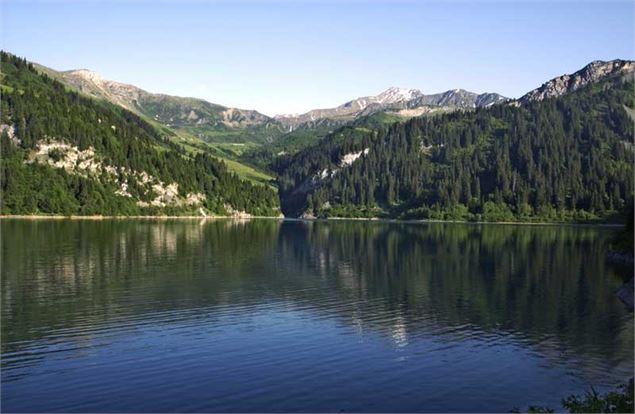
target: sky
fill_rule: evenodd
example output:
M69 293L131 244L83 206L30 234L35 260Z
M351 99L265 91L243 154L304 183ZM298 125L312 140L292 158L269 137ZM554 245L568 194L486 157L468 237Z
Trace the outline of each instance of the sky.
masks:
M434 93L457 88L478 92L497 92L508 97L518 97L553 77L574 72L593 60L634 59L634 2L630 0L579 1L567 0L542 2L529 0L369 1L358 0L330 1L250 1L154 0L108 1L0 0L0 30L2 49L58 70L85 68L98 72L104 78L132 84L149 91L202 98L223 105L257 110L268 115L303 112L316 108L333 107L360 96L375 95L392 86L419 89L425 93Z

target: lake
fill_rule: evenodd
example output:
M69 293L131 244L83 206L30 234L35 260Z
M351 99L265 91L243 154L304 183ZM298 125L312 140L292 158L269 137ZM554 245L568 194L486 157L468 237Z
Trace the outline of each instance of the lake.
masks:
M614 294L621 284L624 270L606 264L606 254L614 229L588 227L364 222L351 221L321 222L263 220L10 220L2 220L1 349L2 408L4 412L157 412L184 411L207 412L414 412L503 412L536 404L560 408L561 397L594 388L607 391L633 377L633 318Z

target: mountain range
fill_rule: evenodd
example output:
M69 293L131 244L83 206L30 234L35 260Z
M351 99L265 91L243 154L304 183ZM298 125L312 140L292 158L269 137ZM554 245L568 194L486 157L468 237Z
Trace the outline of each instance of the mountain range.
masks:
M334 108L318 109L299 114L270 117L253 110L228 107L201 99L152 93L135 86L105 79L88 69L58 71L3 53L1 90L3 110L1 126L4 149L13 155L18 174L5 169L2 189L12 195L12 181L37 192L29 183L35 171L45 177L56 177L54 186L64 201L53 206L30 203L27 189L11 207L4 203L4 213L36 212L55 213L64 204L64 211L84 214L101 210L80 196L76 187L97 186L102 198L110 200L108 212L138 213L159 212L211 214L234 212L275 214L278 207L287 215L334 216L436 217L466 207L471 218L480 217L490 202L515 217L545 216L545 211L584 211L595 218L621 207L632 192L629 174L633 148L628 138L633 126L624 121L635 111L627 97L635 62L626 60L595 61L576 72L554 78L516 100L493 93L479 94L459 89L427 95L418 90L391 87L377 95L356 98ZM559 179L545 162L567 166L561 173L576 177L576 182ZM276 208L268 191L276 187L280 193L280 205ZM247 197L235 193L245 178L257 186L241 189ZM60 169L81 182L45 172ZM105 170L109 176L108 183L93 184ZM610 170L615 183L597 181ZM203 173L195 162L209 166L214 171ZM105 128L104 119L111 119L111 128ZM133 139L143 134L143 145ZM187 164L177 168L179 158ZM40 97L51 97L48 105ZM569 154L564 165L561 154ZM522 198L510 195L522 191ZM600 133L606 141L595 140ZM267 190L256 189L266 183ZM522 154L512 152L524 147Z
M632 204L634 148L633 143L633 93L635 66L633 61L616 60L608 62L595 61L573 74L555 78L520 98L473 109L440 114L433 117L416 117L367 132L353 125L343 128L295 154L277 170L282 210L286 215L308 217L374 217L501 221L561 221L598 219Z
M371 115L378 112L389 112L406 117L410 117L445 109L463 109L487 106L507 100L507 98L495 93L478 94L460 89L451 90L446 92L428 95L423 94L420 90L391 87L377 95L357 98L334 108L312 110L303 114L287 115L279 115L274 118L283 124L292 128L326 118L331 120L347 122L363 116Z
M407 118L435 112L480 107L502 102L509 99L495 93L478 94L460 89L456 89L434 94L426 95L419 90L391 87L377 95L357 98L334 108L314 109L303 114L267 116L255 110L228 107L197 98L173 96L164 94L148 92L136 86L104 79L96 72L86 69L59 71L37 64L38 69L74 89L91 97L105 100L125 108L178 131L190 133L206 141L270 142L288 132L298 128L310 129L326 119L331 125L340 125L353 120L380 112L386 112Z
M96 72L86 69L59 71L39 65L38 69L81 93L94 98L106 100L182 133L191 134L201 139L211 141L266 141L269 128L269 135L276 136L281 134L280 126L271 118L254 110L247 110L220 105L196 98L174 96L148 92L136 86L104 79Z
M255 110L230 107L197 98L175 96L148 92L136 86L102 78L98 73L87 69L57 71L38 64L38 69L81 93L116 104L174 130L187 137L194 137L208 143L242 143L269 144L284 139L284 135L298 129L305 130L315 129L329 132L334 128L364 117L379 113L384 113L405 119L417 116L448 112L459 109L469 109L485 107L498 103L524 104L549 97L557 97L617 72L633 70L633 62L625 60L594 61L577 72L560 76L549 81L516 100L492 92L479 94L461 89L455 89L433 94L424 94L420 90L392 87L378 94L356 98L333 108L314 109L302 114L284 114L270 117Z

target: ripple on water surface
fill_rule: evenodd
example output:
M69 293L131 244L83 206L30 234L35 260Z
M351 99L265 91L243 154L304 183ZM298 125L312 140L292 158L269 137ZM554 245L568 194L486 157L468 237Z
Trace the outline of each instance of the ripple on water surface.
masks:
M394 411L506 411L531 404L558 406L563 395L581 392L592 385L600 389L616 386L633 374L633 319L612 294L621 282L619 269L607 266L604 257L611 231L596 228L401 224L345 222L209 221L11 221L2 222L2 407L7 411L149 412L164 411Z

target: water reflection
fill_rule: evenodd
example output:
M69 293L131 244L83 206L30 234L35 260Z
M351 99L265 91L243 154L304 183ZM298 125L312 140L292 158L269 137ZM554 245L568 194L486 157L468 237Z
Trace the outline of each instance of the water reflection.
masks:
M300 347L305 335L319 341L321 335L338 332L336 344L342 353L357 352L359 360L347 368L361 373L359 362L372 355L366 347L388 340L392 347L391 361L420 360L421 353L429 354L430 369L442 372L448 366L480 370L472 353L480 353L480 364L505 363L495 359L511 349L522 349L551 367L561 367L580 383L609 386L633 374L633 322L613 293L621 282L619 272L605 264L605 253L611 231L596 228L342 222L216 221L176 220L30 221L8 220L2 222L2 379L10 384L28 380L37 386L38 364L46 364L54 352L73 353L74 360L91 357L97 348L106 351L136 335L148 340L146 356L158 352L160 342L146 338L150 333L174 330L187 337L170 349L183 360L199 360L222 348L229 355L238 354L257 365ZM223 348L221 339L231 337L227 330L239 327L246 336L258 331L283 342L247 352L236 344ZM178 348L185 341L190 345L208 341L208 348L194 359L190 351ZM388 369L369 358L365 364L389 377ZM298 359L288 368L300 376L305 368ZM430 397L430 407L453 409ZM399 411L418 406L378 405ZM408 389L410 378L404 375L402 389ZM319 388L321 373L315 373L314 385ZM70 369L72 361L55 368ZM203 410L215 407L200 405L192 408ZM13 409L23 406L12 400ZM93 410L113 408L87 406ZM306 406L320 411L320 405Z
M283 225L279 240L281 256L299 272L314 271L321 277L330 292L363 304L378 304L373 299L382 298L385 311L397 311L407 316L433 315L437 324L474 324L482 329L509 330L532 336L555 335L571 344L594 343L604 349L614 343L612 335L597 336L598 332L616 332L624 310L613 294L621 279L605 263L607 232L588 228L554 227L428 225L345 223L329 224L312 223L300 225ZM304 235L298 235L297 226L304 230Z

